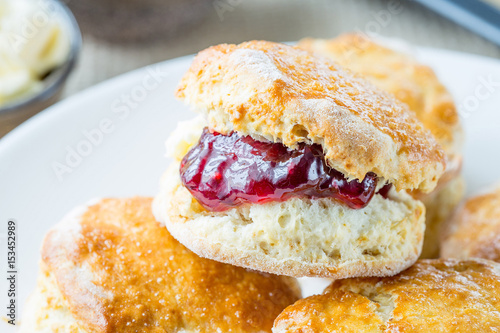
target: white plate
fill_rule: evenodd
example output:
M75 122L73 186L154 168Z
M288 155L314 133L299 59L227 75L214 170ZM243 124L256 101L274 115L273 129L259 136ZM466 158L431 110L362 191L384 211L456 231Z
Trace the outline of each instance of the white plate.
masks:
M35 286L39 256L39 247L45 232L73 207L96 197L114 196L155 195L158 179L167 164L164 154L164 141L178 121L191 118L195 115L173 97L173 92L181 76L189 66L192 57L188 56L134 71L93 87L61 102L31 119L0 141L0 234L5 234L8 218L17 220L18 253L17 318L21 314L24 301ZM498 172L500 160L500 61L476 56L440 50L418 48L415 52L422 61L432 66L454 95L459 106L466 117L462 117L467 136L465 148L465 173L469 194L500 179ZM0 318L5 316L7 300L6 283L6 239L1 237L0 262ZM84 132L95 133L103 123L108 122L114 128L92 144ZM72 155L71 165L58 176L54 169L56 163L65 164L70 151L80 150L80 159ZM320 290L325 282L314 280L306 286L305 295ZM0 332L15 332L10 326L0 320ZM488 87L482 81L491 79L496 83Z

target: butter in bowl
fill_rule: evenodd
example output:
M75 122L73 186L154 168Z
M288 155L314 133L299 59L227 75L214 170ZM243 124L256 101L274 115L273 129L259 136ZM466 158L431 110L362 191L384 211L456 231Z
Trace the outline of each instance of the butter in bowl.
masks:
M81 46L81 35L78 27L71 13L64 4L55 0L0 0L0 137L17 124L56 101L69 74L73 68Z

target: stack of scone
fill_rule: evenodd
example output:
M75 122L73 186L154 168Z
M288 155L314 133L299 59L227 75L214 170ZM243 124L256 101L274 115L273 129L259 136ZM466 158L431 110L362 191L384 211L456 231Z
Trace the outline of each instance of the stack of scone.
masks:
M299 277L308 276L336 278L394 275L414 263L420 254L425 228L425 207L405 192L414 190L431 193L446 168L445 154L414 114L403 104L328 59L319 58L299 48L268 42L250 42L237 45L219 45L200 52L181 82L176 94L203 115L203 119L186 124L166 143L174 161L163 177L159 195L155 198L154 213L158 220L164 223L175 238L200 256L236 265L273 273Z
M46 236L42 251L41 272L37 289L28 306L23 332L272 332L487 332L500 329L500 267L491 261L425 260L417 262L424 239L426 206L418 199L431 195L445 201L445 190L457 177L461 157L456 143L460 132L450 97L432 74L428 80L434 86L420 96L426 104L420 109L403 102L376 86L332 60L300 48L264 41L254 41L236 45L217 45L199 53L175 93L202 115L180 125L167 141L167 150L173 162L161 179L160 190L151 207L149 198L105 199L72 214ZM307 276L336 279L322 294L295 302L301 297L295 277ZM415 76L401 76L396 80L420 87ZM430 125L449 120L450 124ZM405 57L401 66L409 66Z

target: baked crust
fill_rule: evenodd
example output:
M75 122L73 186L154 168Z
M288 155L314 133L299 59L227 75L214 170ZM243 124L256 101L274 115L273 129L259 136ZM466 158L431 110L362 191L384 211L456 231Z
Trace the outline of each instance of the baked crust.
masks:
M381 278L363 278L340 280L335 281L325 290L324 294L305 298L286 308L274 322L273 333L352 332L403 332L407 333L460 332L497 332L500 326L500 265L494 262L478 259L464 261L450 260L421 260L407 270L393 277Z
M478 257L500 262L500 186L495 189L487 193L473 197L467 200L459 209L445 229L441 246L441 257L448 258L463 258Z
M301 40L298 45L301 48L329 57L348 69L363 76L377 87L392 94L399 100L409 106L410 110L414 111L421 122L429 129L448 156L449 161L454 161L447 166L452 169L460 169L460 159L463 141L463 131L457 110L452 97L431 68L418 62L411 56L382 45L360 34L349 33L330 40L309 38Z
M367 172L373 172L394 184L397 189L418 189L427 193L434 188L445 167L444 153L429 133L406 106L362 79L341 68L335 62L292 46L264 41L253 41L237 45L220 44L200 52L179 85L176 96L207 115L210 129L226 134L234 130L243 135L250 135L257 139L263 138L275 142L279 141L294 149L299 142L322 144L328 164L351 178L363 179Z
M53 289L58 289L73 317L84 332L238 332L270 332L273 320L285 307L300 298L300 292L296 280L252 271L200 258L176 241L161 224L155 221L151 213L151 199L138 197L130 199L105 199L91 206L72 222L65 221L47 234L42 248L43 272L49 272L56 284L51 284ZM36 314L32 313L25 316L42 323L58 316L48 310Z

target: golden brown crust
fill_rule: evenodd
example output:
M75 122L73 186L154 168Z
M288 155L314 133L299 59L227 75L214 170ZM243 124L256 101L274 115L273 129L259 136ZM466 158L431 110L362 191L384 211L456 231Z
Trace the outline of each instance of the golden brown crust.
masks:
M307 38L299 42L299 47L331 58L343 66L363 76L379 88L392 94L399 100L408 105L416 114L419 120L429 129L446 152L450 160L460 157L463 132L452 96L441 83L431 68L416 61L408 55L383 46L360 34L351 33L342 35L334 39L328 40ZM455 163L459 168L461 163Z
M155 221L150 211L151 199L147 198L105 199L87 209L77 223L61 225L48 233L43 246L42 255L43 261L54 276L71 312L83 328L91 332L217 332L253 332L270 331L273 320L284 307L294 302L300 296L295 279L259 273L200 258L176 241L165 228Z
M441 257L448 258L463 258L478 257L500 262L500 186L491 192L473 197L466 201L462 207L460 207L454 217L446 227L441 247Z
M328 163L351 178L364 178L365 174L371 171L391 182L399 189L418 189L427 192L433 189L444 170L445 163L444 153L431 136L406 106L357 77L343 70L334 62L291 46L263 41L254 41L236 45L218 45L200 52L181 82L176 95L208 116L209 126L216 131L227 133L234 130L246 135L282 142L293 149L299 142L316 143L323 145Z
M393 277L381 278L359 278L334 281L325 291L324 294L303 299L290 306L275 320L273 333L296 332L345 332L403 332L407 333L458 332L494 332L500 329L500 265L486 260L476 259L467 261L447 260L421 260L407 270Z

